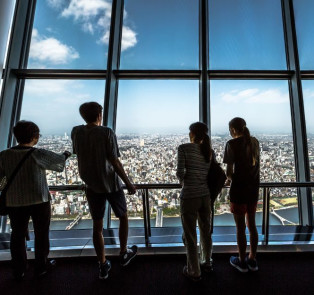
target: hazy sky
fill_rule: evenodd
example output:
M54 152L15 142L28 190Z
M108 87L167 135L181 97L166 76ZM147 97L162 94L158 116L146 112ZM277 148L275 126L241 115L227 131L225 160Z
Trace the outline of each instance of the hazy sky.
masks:
M111 0L38 0L37 4L31 44L28 68L71 69L106 69L111 10ZM120 68L125 69L198 69L198 1L194 0L126 0L125 4ZM283 32L279 0L209 0L210 53L209 69L286 70L286 65ZM119 84L117 119L117 133L134 132L187 132L188 125L199 119L199 81L150 80L130 81L121 80ZM210 85L212 134L228 132L228 122L232 117L241 116L245 118L252 132L275 132L291 133L288 81L247 81L237 80L231 81L213 80ZM26 80L21 118L32 120L39 124L43 134L62 133L70 131L73 125L84 123L78 113L78 106L84 102L94 100L102 104L104 100L105 80ZM296 18L301 66L305 69L314 69L314 38L314 20L310 12L314 10L314 0L294 1L296 8ZM305 81L303 85L308 132L314 132L314 117L310 116L314 97L314 81Z

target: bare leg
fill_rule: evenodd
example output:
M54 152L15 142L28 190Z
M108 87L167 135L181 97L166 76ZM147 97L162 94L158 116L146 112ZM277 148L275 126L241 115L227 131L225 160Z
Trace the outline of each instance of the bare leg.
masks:
M258 234L255 221L255 214L246 214L246 218L247 226L249 230L250 234L250 251L249 258L251 259L255 259L256 257L257 248L258 242Z
M124 216L120 217L119 218L120 222L119 231L120 249L120 253L124 253L127 249L128 230L128 219L127 212Z
M100 263L105 263L106 261L104 245L103 230L103 219L99 219L101 220L93 220L93 242L97 257Z
M244 261L245 259L247 243L246 238L245 231L246 227L245 220L245 215L238 215L234 214L234 219L236 224L237 232L237 239L238 249L239 253L240 261Z

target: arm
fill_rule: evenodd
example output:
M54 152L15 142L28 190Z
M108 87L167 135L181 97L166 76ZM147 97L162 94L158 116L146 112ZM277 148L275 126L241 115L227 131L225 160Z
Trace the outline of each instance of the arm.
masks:
M226 173L227 179L225 183L226 186L230 186L232 180L232 176L234 171L234 157L233 152L229 143L229 141L226 145L225 150L223 162L227 164L227 169Z
M226 176L227 174L227 179L225 183L226 186L230 186L232 180L233 170L233 164L227 164L227 171Z
M69 154L69 152L63 154L59 154L46 150L42 149L38 149L33 152L33 156L36 162L39 167L45 170L50 170L60 172L62 172L64 168L66 159Z
M181 146L180 145L178 149L177 166L177 170L176 174L178 178L181 185L183 185L183 182L185 174L185 155L183 150Z
M128 193L131 194L135 194L136 190L135 186L131 183L128 177L125 172L122 164L118 158L112 158L109 160L112 165L113 166L115 171L125 184L128 190Z
M3 168L3 163L1 155L0 156L0 190L2 190L3 189L6 182L5 175L4 166Z

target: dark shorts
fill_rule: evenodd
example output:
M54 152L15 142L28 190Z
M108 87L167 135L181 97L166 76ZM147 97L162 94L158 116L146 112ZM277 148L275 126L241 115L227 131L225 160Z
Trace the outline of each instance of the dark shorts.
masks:
M230 203L230 209L231 213L232 213L236 215L254 214L256 213L257 206L257 202L255 203L243 204L239 204L231 202Z
M125 195L123 190L111 193L94 193L91 189L87 188L86 193L87 200L89 205L90 212L93 220L98 220L103 219L106 207L106 201L108 201L116 217L123 217L127 212L126 202Z

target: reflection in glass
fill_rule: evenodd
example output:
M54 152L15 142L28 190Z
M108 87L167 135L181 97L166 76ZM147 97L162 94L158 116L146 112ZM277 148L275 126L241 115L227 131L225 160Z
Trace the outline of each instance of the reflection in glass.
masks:
M277 0L236 0L209 0L209 63L210 69L239 70L275 70L286 69L286 63L283 29L281 6L281 1Z
M106 69L111 13L111 0L94 1L92 5L88 1L81 0L77 1L37 1L36 9L29 55L28 68L67 69Z
M314 2L311 0L294 1L293 2L295 16L295 20L297 36L298 46L298 50L300 62L300 66L301 70L314 70L314 55L313 57L314 43L313 37L314 31L314 18L313 20Z
M182 0L175 0L171 1L165 0L152 1L142 0L126 0L122 34L121 59L121 68L126 69L198 69L198 13L199 15L198 1Z
M211 112L212 142L218 161L222 162L225 144L231 138L229 134L228 123L233 117L243 117L246 121L251 134L259 140L261 149L261 182L291 182L295 180L294 143L293 145L291 118L288 85L287 81L211 81Z

